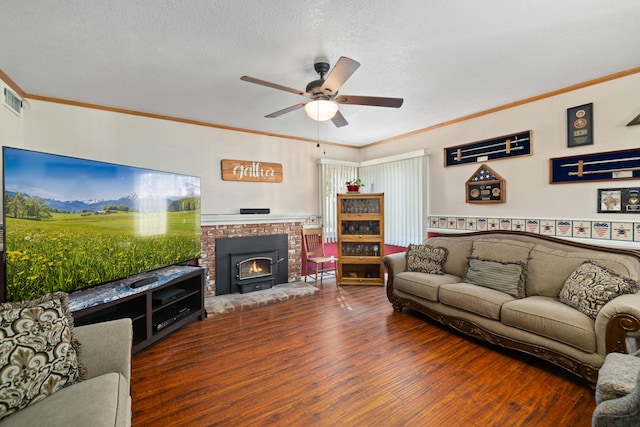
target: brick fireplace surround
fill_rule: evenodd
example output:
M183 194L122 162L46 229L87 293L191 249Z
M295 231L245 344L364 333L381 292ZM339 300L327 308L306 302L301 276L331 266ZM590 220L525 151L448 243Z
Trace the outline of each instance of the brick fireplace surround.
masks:
M288 282L296 281L301 279L302 258L302 226L309 217L309 214L295 215L260 215L250 214L248 215L203 215L201 221L201 240L202 252L200 260L200 265L208 267L209 275L205 291L205 297L215 296L216 287L215 283L216 273L215 259L216 253L216 239L267 235L288 234Z

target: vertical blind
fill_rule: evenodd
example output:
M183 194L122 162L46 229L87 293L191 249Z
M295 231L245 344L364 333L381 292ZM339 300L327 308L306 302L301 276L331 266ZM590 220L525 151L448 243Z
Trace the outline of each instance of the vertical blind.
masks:
M337 193L345 192L345 182L359 177L366 184L360 191L368 193L384 193L385 197L384 207L385 221L385 243L393 245L406 246L411 243L421 243L425 237L427 208L427 152L420 151L411 155L366 162L362 164L321 159L320 164L320 202L325 240L329 242L337 242Z
M349 180L353 180L358 177L358 166L345 162L338 162L326 163L322 162L320 166L320 184L322 188L320 192L322 212L323 231L326 242L337 242L337 193L345 192L345 182Z
M367 192L384 193L385 235L385 243L393 245L406 246L411 243L422 243L424 236L424 219L426 215L426 198L425 161L423 156L413 158L386 162L373 165L360 167L359 174L361 180L367 184Z

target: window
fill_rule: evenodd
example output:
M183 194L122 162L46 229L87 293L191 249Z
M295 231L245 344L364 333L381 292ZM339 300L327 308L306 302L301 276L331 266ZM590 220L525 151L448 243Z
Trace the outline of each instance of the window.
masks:
M336 193L346 192L345 182L359 177L365 183L360 192L385 194L385 243L393 245L406 246L411 243L421 243L424 239L428 221L427 196L427 185L428 153L425 149L411 153L359 163L335 161L324 159L320 159L320 201L325 239L328 243L337 241L336 209L337 205Z
M342 193L346 191L345 182L354 179L358 177L358 163L334 161L321 159L320 164L320 198L321 196L320 204L322 211L323 230L326 242L337 242L337 214L336 210L337 206L337 193Z
M428 222L427 215L427 158L424 154L416 153L414 157L398 159L383 159L375 161L362 163L359 169L359 176L366 185L366 192L384 193L385 197L384 207L385 221L385 243L393 245L406 246L411 243L418 244L424 240Z

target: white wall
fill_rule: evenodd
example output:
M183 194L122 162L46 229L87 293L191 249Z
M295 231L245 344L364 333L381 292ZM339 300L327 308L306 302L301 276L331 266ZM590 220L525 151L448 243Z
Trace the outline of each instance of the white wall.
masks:
M430 216L506 217L517 218L564 218L580 220L640 221L637 215L597 214L597 188L640 186L640 180L549 185L549 158L640 147L640 126L627 127L626 123L640 113L640 73L476 118L360 150L330 145L317 149L315 143L284 139L39 101L30 100L31 108L23 111L22 121L5 107L0 108L0 136L2 144L36 150L117 163L196 175L202 178L203 214L235 214L242 208L270 208L273 214L319 213L317 159L321 157L351 161L368 160L420 149L430 149L428 194ZM487 162L506 182L506 204L481 205L465 203L465 183L480 165L472 164L443 168L443 148L531 129L533 135L532 156ZM220 162L223 158L282 163L284 178L280 184L221 181ZM595 145L566 148L566 108L593 102Z
M428 188L430 216L537 218L640 222L640 215L597 213L597 188L640 187L640 180L634 180L563 184L549 184L549 158L636 148L640 148L640 126L625 126L640 113L640 73L625 77L462 122L417 134L383 144L373 145L362 150L363 161L418 149L431 150ZM481 165L476 163L444 168L443 163L443 148L493 138L532 129L532 155L486 162L492 169L506 180L506 203L482 205L465 203L465 183ZM567 148L566 109L593 102L594 116L594 145Z
M24 113L24 137L20 145L3 137L2 144L34 150L96 160L201 176L202 214L237 214L241 208L270 208L272 214L310 213L318 215L320 211L317 193L318 184L317 159L323 156L350 161L357 160L360 151L356 149L330 145L317 148L315 143L259 135L86 108L31 100L31 108ZM283 168L283 183L224 182L221 178L221 159L231 159L281 163Z

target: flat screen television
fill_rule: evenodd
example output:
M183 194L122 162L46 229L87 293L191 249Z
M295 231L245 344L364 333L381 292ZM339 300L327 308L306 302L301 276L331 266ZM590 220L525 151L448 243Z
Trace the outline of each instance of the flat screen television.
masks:
M200 177L191 176L7 147L3 147L3 180L4 192L3 209L5 278L0 295L2 301L30 300L55 291L71 292L168 266L198 259L200 255Z

